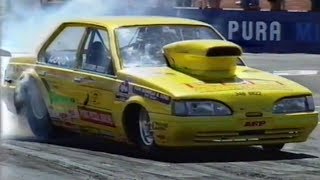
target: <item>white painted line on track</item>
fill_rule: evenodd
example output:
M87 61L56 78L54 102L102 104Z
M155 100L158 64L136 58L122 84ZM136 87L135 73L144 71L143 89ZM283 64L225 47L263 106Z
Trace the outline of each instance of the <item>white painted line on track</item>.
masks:
M282 70L280 71L273 71L273 74L278 75L289 76L304 75L316 75L320 72L317 70Z

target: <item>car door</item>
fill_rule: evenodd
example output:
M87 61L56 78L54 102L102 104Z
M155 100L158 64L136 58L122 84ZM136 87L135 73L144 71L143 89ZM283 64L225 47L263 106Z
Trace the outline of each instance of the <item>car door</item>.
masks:
M87 132L101 135L113 138L116 132L117 123L115 119L113 111L114 95L113 90L116 84L116 78L115 76L113 59L111 55L108 32L105 28L91 26L87 30L87 36L81 48L81 63L77 70L79 71L76 83L78 90L81 90L82 94L86 94L87 98L85 102L82 106L79 106L79 110L82 130Z
M65 127L75 131L79 131L80 121L80 114L77 108L85 103L87 96L85 93L77 89L77 85L75 81L77 82L78 73L75 69L77 66L79 58L79 48L86 36L86 27L82 26L79 24L63 24L48 40L41 49L38 56L39 62L35 69L42 80L48 91L50 104L48 108L52 122L56 125Z

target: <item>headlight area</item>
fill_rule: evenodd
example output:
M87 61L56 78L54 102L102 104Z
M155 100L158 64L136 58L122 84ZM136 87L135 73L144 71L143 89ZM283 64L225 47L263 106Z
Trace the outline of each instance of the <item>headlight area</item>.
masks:
M303 96L301 97L294 97L284 98L276 102L274 106L273 107L273 113L276 114L281 114L306 112L311 112L315 111L315 107L313 97L311 96Z
M232 110L226 105L220 102L214 101L176 101L172 103L172 114L176 116L231 116L232 114Z

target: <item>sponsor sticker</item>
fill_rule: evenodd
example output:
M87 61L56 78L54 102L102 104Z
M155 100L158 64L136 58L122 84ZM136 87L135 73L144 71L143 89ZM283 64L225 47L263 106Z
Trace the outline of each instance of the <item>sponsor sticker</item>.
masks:
M168 126L168 124L167 123L153 122L152 125L152 129L155 130L161 130L162 131L167 130Z
M78 120L80 117L77 108L76 104L75 99L65 96L60 95L53 92L50 92L49 95L51 103L51 104L48 110L50 115L51 116L53 120L58 120L71 121Z
M134 95L138 95L152 100L160 102L166 104L170 104L171 100L171 97L158 92L146 89L141 87L130 85L131 84L127 81L125 81L120 84L120 85L117 92L116 93L116 99L120 100L121 101L126 101L130 96Z
M234 90L240 91L245 89L249 89L253 91L250 95L260 95L256 93L260 90L262 89L266 90L283 89L289 89L289 88L278 82L274 81L260 80L249 81L245 81L240 83L227 83L223 84L223 85L218 83L212 84L201 84L197 83L189 84L184 84L188 87L193 89L194 91L202 93L205 92L221 91Z
M116 94L116 98L122 101L126 101L130 96L130 85L128 81L123 81L125 82L122 82L119 86L118 90Z
M145 97L152 100L160 102L166 104L170 104L171 100L171 98L169 96L162 94L161 93L150 90L143 88L135 86L134 86L132 90L134 94L141 95L139 96Z
M265 125L266 123L266 121L247 121L249 122L245 122L244 126L247 127L260 127Z
M242 91L238 91L240 92L235 92L235 95L238 96L248 96L246 95L253 96L261 96L262 94L262 92L260 91L252 91L248 92Z
M104 125L112 127L115 127L115 124L113 120L112 119L112 115L109 113L92 109L90 109L82 107L78 107L78 108L80 115L81 120L94 123L97 124Z

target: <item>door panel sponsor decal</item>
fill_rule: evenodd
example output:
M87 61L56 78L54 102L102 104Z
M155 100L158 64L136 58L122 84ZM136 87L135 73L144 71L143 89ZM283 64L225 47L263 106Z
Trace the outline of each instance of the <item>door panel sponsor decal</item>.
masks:
M79 113L77 109L77 105L75 101L75 99L65 96L63 96L53 92L50 92L49 94L51 105L50 105L48 110L50 115L53 120L54 120L75 121L80 119Z
M92 109L90 109L82 107L78 107L78 108L80 115L81 120L98 124L103 125L109 126L111 127L115 127L115 124L113 120L112 119L112 115L109 113Z
M171 98L169 96L162 94L161 93L146 89L140 87L134 86L133 89L133 93L150 99L153 100L166 104L170 104Z
M118 89L116 93L116 99L120 100L121 101L126 101L129 97L133 95L137 95L162 103L166 104L170 104L171 100L171 97L155 91L140 87L131 85L130 84L128 81L125 81L120 84Z
M131 87L128 81L126 81L122 82L119 86L118 91L116 93L116 98L122 101L126 101L129 98L132 91L131 92Z

